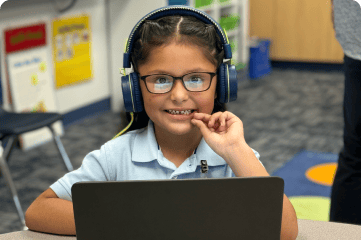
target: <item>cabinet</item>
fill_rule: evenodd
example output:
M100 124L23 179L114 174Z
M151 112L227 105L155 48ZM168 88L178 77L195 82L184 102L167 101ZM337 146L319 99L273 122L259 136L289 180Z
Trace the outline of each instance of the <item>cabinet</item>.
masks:
M272 40L270 51L270 59L280 61L316 62L321 63L343 63L343 51L335 36L331 16L332 9L330 0L250 0L250 36L257 36L261 38L268 38Z
M215 20L219 23L226 32L232 49L232 64L235 65L237 70L244 68L248 64L249 58L248 36L249 28L249 1L247 0L190 0L190 6L194 7L207 13Z

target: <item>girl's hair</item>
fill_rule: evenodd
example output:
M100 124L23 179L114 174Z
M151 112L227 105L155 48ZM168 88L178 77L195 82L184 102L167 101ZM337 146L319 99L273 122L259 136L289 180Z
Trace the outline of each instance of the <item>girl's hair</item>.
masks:
M138 72L138 67L146 63L152 50L155 48L173 43L198 46L202 51L205 57L218 68L223 62L224 52L221 40L217 33L214 25L205 23L192 16L181 16L175 15L173 16L167 16L154 20L146 20L140 28L138 32L134 37L134 44L131 53L131 59L134 72ZM134 113L134 122L126 132L146 127L148 124L149 118L144 109L142 112ZM219 111L223 112L227 110L225 104L219 102L217 97L214 102L214 107L212 114ZM126 116L128 123L131 120L130 113L126 112Z

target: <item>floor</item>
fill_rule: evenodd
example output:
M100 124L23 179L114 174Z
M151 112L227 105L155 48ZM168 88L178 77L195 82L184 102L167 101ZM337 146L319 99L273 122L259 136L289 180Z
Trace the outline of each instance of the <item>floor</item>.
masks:
M344 85L344 77L341 71L311 71L276 68L268 75L256 80L245 80L240 82L238 89L238 99L234 102L228 104L228 110L238 116L243 122L246 142L254 149L260 153L260 159L270 174L285 164L297 153L302 150L332 153L338 154L342 146L343 124L342 108ZM24 152L15 148L9 162L9 167L13 177L24 212L37 197L53 183L67 172L65 166L60 158L53 142L49 142L37 148ZM61 139L75 169L79 167L85 155L91 151L97 149L116 134L119 128L120 118L119 114L111 112L84 120L65 129L65 133ZM0 178L0 234L21 230L21 225L9 189L6 184L4 178Z

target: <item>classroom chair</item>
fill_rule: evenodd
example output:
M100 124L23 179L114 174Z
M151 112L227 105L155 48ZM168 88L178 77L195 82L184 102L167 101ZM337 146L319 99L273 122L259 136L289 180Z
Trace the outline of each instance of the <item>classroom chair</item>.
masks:
M0 175L4 175L6 181L10 189L18 214L23 225L25 228L25 217L18 198L16 189L11 176L7 163L9 160L10 154L17 142L19 135L28 132L39 129L44 127L48 127L52 133L53 139L56 145L68 171L72 171L73 167L64 148L59 136L57 136L52 126L53 123L63 118L62 114L54 113L15 113L6 111L0 105ZM6 142L5 150L2 145L1 142Z

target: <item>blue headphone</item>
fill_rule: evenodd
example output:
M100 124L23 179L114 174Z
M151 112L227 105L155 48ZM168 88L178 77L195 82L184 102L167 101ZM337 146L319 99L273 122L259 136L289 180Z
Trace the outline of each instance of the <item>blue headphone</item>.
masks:
M134 37L145 20L152 20L167 16L176 15L193 16L207 24L213 24L216 28L217 33L222 41L224 52L224 59L231 59L232 55L231 48L226 35L221 26L212 18L204 12L191 7L180 5L174 5L170 6L164 7L155 10L149 13L138 22L133 29L128 39L123 59L123 68L131 68L131 60L130 56L134 42ZM225 103L237 100L237 90L238 84L237 77L237 73L234 65L230 65L222 63L217 71L218 82L216 91L219 102ZM144 108L139 81L138 73L133 72L129 74L121 77L124 105L127 112L142 112Z

